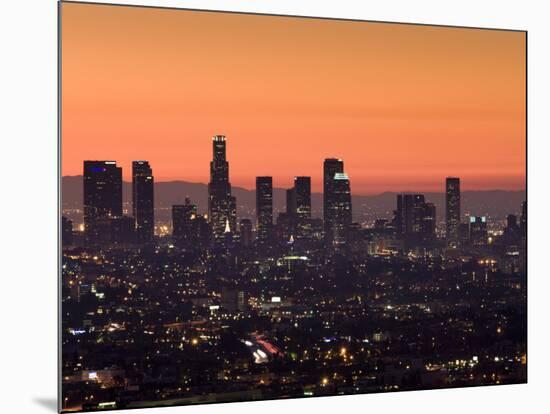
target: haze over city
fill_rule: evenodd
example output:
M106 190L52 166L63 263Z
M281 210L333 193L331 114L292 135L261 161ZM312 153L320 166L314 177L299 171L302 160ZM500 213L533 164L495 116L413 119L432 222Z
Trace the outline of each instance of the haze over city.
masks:
M225 134L232 142L227 156L232 166L230 174L233 185L253 189L255 176L272 175L275 187L287 188L295 175L312 176L312 191L320 191L323 186L319 161L330 156L345 159L355 194L373 194L389 191L441 191L441 178L451 174L463 178L463 190L525 189L525 34L518 32L450 28L201 12L179 13L168 10L65 4L63 10L63 160L62 175L81 175L83 159L114 159L124 167L124 179L129 181L131 160L148 159L155 167L157 181L181 180L206 183L208 179L208 139L215 134Z
M61 309L60 410L72 412L355 394L523 383L527 381L527 238L525 86L525 32L391 24L68 3L62 3L62 173L60 293Z

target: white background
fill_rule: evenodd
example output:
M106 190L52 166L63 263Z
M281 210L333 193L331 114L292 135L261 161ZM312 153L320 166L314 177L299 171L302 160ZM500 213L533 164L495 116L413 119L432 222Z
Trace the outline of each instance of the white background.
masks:
M55 0L11 0L0 2L0 143L1 147L0 173L0 318L0 411L14 413L50 413L55 411L57 338L56 315L57 282L56 243L57 178L56 117L57 5ZM501 413L540 412L548 410L547 389L549 374L549 333L547 299L550 293L547 266L549 208L547 168L550 110L548 106L549 91L550 17L544 1L469 0L337 1L276 0L236 1L209 0L183 1L136 1L140 4L360 19L527 29L529 42L529 149L529 347L528 351L529 385L523 385L292 400L142 410L138 412L235 413L271 413L300 410L321 413L386 410L390 412L454 413L491 411Z

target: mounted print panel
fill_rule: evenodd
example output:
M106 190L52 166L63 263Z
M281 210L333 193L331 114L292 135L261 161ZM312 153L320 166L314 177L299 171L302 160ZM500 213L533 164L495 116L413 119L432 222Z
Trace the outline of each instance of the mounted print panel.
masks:
M60 411L70 412L388 392L527 382L526 32L519 31L69 2L60 2L60 53L61 249L60 290Z

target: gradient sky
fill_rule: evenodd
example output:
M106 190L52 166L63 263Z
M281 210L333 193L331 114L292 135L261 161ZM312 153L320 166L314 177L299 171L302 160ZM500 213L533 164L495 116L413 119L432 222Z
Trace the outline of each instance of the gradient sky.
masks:
M525 33L517 32L295 18L63 3L62 14L62 175L81 175L83 159L114 159L122 166L125 179L130 177L132 159L149 159L157 181L176 180L208 182L212 134L226 134L232 185L254 188L255 176L273 175L275 187L290 187L294 175L311 175L313 191L322 190L322 160L327 157L343 158L354 194L369 194L387 191L443 191L445 175L461 176L463 189L525 189Z

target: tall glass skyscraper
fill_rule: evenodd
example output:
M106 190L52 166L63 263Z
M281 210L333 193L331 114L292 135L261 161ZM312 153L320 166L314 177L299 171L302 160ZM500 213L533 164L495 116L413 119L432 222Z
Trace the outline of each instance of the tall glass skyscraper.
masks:
M86 241L91 244L111 242L110 219L122 216L122 168L117 166L115 161L84 161L83 168L83 178L84 182L83 187L84 224Z
M231 185L229 181L229 165L226 159L226 137L223 135L217 135L212 138L213 148L213 159L210 164L210 182L208 186L208 191L209 195L208 202L208 215L212 230L214 244L222 244L226 238L225 234L228 223L231 232L236 233L236 200L231 194Z
M266 176L256 177L256 205L257 227L257 237L259 244L265 244L270 241L273 224L273 192L272 177Z
M197 206L191 203L190 199L186 197L184 205L172 205L172 236L175 243L179 246L187 248L192 246L197 243L197 234L198 232L196 226L197 210Z
M352 222L352 205L350 183L348 175L342 172L336 172L333 177L330 190L330 202L328 206L331 219L331 226L329 230L332 238L332 246L338 248L346 243L348 230Z
M294 187L293 187L286 190L286 212L289 216L293 217L296 213L296 202L295 191Z
M295 206L296 234L297 238L308 238L311 234L311 177L304 176L300 176L294 178L294 200Z
M240 233L240 242L242 247L245 248L250 248L252 244L252 223L250 219L242 219L240 222L239 235Z
M416 207L415 214L415 218L414 231L419 235L418 241L423 242L427 242L434 241L436 237L436 208L434 204L425 202Z
M323 169L323 212L324 224L325 240L328 246L332 244L334 237L332 233L334 222L332 214L335 209L335 199L334 178L336 173L344 173L344 165L342 160L334 158L328 158L324 160Z
M396 226L396 234L402 238L418 232L418 214L425 202L425 196L422 194L398 194L397 197Z
M459 243L460 238L459 234L460 218L461 211L460 204L461 200L460 187L460 179L456 177L446 177L446 237L448 246L456 247Z
M434 204L426 202L424 194L397 194L397 208L395 218L396 233L400 239L407 243L425 243L434 242L436 235L436 208Z
M487 218L484 216L470 216L470 226L469 224L470 232L470 243L474 246L484 246L488 243L487 222Z
M135 223L136 239L140 242L149 242L153 239L154 231L154 180L152 170L148 161L133 161L132 166L132 206L133 216Z

